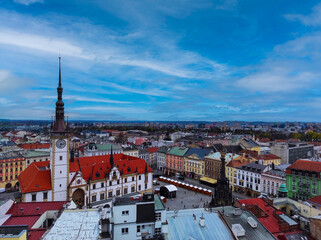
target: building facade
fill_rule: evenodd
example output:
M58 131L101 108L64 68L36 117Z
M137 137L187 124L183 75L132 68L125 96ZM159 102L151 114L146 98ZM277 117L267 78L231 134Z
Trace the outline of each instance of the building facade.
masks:
M173 147L173 148L169 150L166 154L166 168L165 173L168 175L172 175L176 173L184 174L184 156L185 154L188 150L188 148Z
M236 180L235 189L237 192L244 193L246 196L257 197L261 194L261 191L262 173L271 170L271 166L267 166L257 163L253 162L253 163L248 164L237 168L237 176Z
M25 150L27 151L23 154L25 158L25 168L27 168L31 163L36 162L48 161L50 157L50 152L48 151L29 150L28 150Z
M275 143L275 144L271 146L271 153L280 156L282 165L283 164L291 164L295 162L296 160L301 159L305 159L313 157L314 151L313 145L308 144L299 142L295 143L287 143L281 142L283 143Z
M261 189L263 194L264 193L270 196L274 196L273 197L277 196L278 192L279 189L282 183L286 184L286 175L284 171L273 169L272 170L265 172L262 173L262 184Z
M321 162L317 162L305 160L297 160L286 169L286 184L288 191L288 197L297 200L305 200L321 195L321 182L320 178L321 168Z
M220 178L221 166L221 153L219 152L214 152L216 153L209 154L209 155L205 157L205 176L208 177L215 179L219 179ZM239 155L230 153L226 153L228 154L225 154L225 164L227 164L232 160L238 157L239 157ZM226 176L229 177L229 174Z
M112 151L114 154L123 153L123 148L119 145L113 144L109 144L107 143L103 144L89 143L89 144L84 150L84 156L94 156L103 155L107 155L111 154Z
M9 153L7 154L2 154L0 157L0 188L5 188L7 192L8 191L19 188L18 177L20 174L25 168L25 159L21 154L17 153Z

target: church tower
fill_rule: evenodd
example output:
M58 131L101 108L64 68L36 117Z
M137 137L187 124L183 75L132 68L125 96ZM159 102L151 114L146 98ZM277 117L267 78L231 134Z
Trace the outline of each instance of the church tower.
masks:
M62 101L62 97L63 89L61 83L61 57L59 57L59 83L57 89L58 97L56 105L55 119L51 129L51 133L50 164L51 174L52 196L52 201L64 201L68 200L67 187L69 183L69 162L68 158L69 154L69 132L65 123L64 118L64 102Z

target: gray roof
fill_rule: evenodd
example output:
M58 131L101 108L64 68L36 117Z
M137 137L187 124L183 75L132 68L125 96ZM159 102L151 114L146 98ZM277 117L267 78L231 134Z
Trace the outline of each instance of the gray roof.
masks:
M252 163L238 167L236 168L241 169L247 171L259 173L261 173L269 166L264 165L254 162L252 162Z

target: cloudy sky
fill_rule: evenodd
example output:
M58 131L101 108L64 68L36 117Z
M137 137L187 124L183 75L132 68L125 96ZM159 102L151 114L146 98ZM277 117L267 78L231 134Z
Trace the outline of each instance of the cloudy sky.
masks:
M62 55L62 78L66 111L70 119L105 120L196 120L219 121L229 120L268 121L321 121L321 5L318 1L284 0L259 1L255 0L134 0L0 0L0 118L19 119L49 119L54 113L58 75L58 55Z

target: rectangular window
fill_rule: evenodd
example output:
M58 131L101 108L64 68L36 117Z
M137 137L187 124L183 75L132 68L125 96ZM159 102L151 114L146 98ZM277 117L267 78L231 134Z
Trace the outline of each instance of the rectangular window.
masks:
M120 183L118 179L117 182L118 185Z
M128 188L124 188L124 194L127 194L128 192Z
M92 198L92 202L95 202L96 200L96 195L93 195Z
M139 185L138 188L139 192L141 189L141 185Z
M161 221L161 213L160 212L156 212L155 215L155 221Z
M316 189L312 189L312 194L314 194L314 196L317 192L317 190Z
M128 234L128 228L122 228L122 234Z
M139 180L141 180L141 176L139 176Z
M292 190L295 191L296 189L296 185L292 185Z
M132 181L134 181L134 177L132 177Z
M101 193L100 196L100 200L104 200L104 193Z
M61 160L64 158L61 156L58 158Z
M104 186L104 182L101 183L101 188L105 187Z
M145 189L147 189L147 184L145 184Z
M122 211L122 215L129 215L129 211L127 209L126 211Z
M96 189L96 184L93 184L92 187L92 189Z
M161 233L161 228L155 228L155 233L156 235L160 235Z
M120 189L116 190L116 196L119 196L120 194L120 190L118 190Z
M127 183L127 178L125 178L125 183Z
M140 232L141 228L141 226L139 224L137 227L137 232Z
M112 181L110 181L109 184L109 186L112 186Z
M48 199L48 192L44 192L43 195L43 199L46 200Z
M112 190L111 192L110 190L108 193L108 198L111 198L113 194Z
M296 178L294 176L292 179L293 184L294 183L296 182Z
M135 186L132 186L131 188L131 192L135 192Z
M32 194L32 201L36 201L36 194Z

